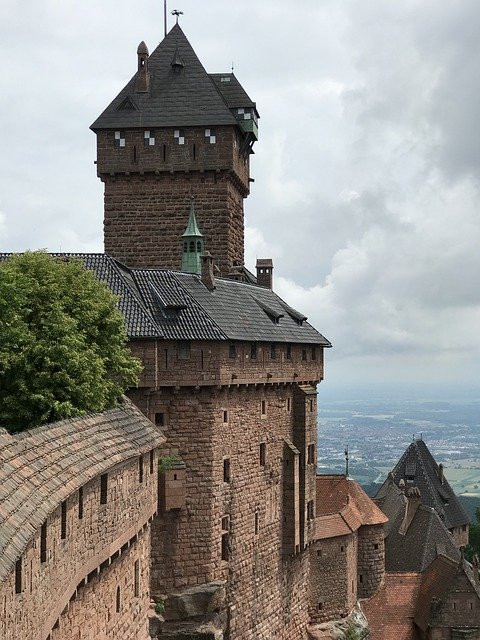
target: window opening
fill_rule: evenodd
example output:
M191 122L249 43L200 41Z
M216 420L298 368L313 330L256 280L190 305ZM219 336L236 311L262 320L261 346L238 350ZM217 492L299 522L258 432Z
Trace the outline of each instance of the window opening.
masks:
M156 412L155 415L155 425L158 426L164 426L165 424L165 414L162 412Z
M287 344L286 351L286 359L291 360L292 358L292 348L290 344Z
M266 464L266 443L262 442L264 443L260 443L259 450L259 460L260 466L265 466Z
M117 586L116 595L116 613L119 613L121 608L121 601L120 586Z
M65 539L67 535L67 502L63 501L61 505L61 539Z
M276 345L277 344L273 343L271 345L271 359L276 359Z
M139 466L139 482L142 483L143 483L144 477L144 472L143 457L144 456L140 455L138 460Z
M134 564L134 595L135 597L139 597L140 591L140 565L139 560L136 560Z
M179 341L178 344L178 359L184 360L189 359L191 354L190 351L190 342L188 341Z
M229 483L230 481L230 459L226 457L223 461L223 482L225 483Z
M232 359L236 358L236 347L235 343L231 342L229 345L229 358L233 358Z
M79 488L78 497L78 518L81 519L83 518L84 508L84 490L83 486Z
M107 503L108 485L108 474L102 474L100 480L100 504L105 504Z
M149 454L150 458L150 462L149 469L150 474L153 474L154 470L154 463L155 453L153 449L152 449Z
M40 561L43 563L47 561L47 523L46 521L41 525L40 542Z
M19 595L22 591L22 557L16 561L15 566L15 593Z
M250 345L250 355L251 359L256 359L257 357L257 344L256 342L252 342Z

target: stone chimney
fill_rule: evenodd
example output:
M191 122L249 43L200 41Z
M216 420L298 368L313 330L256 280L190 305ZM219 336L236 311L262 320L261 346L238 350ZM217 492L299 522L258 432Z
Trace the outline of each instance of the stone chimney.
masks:
M272 259L257 259L256 265L257 277L257 284L260 286L271 289L273 288L273 263Z
M407 502L406 504L404 518L399 530L399 534L405 535L414 517L417 510L421 503L421 495L419 490L417 487L413 487L407 491Z
M404 493L405 493L405 482L403 478L401 479L400 480L398 486L401 492Z
M438 466L437 473L438 473L438 477L442 485L444 484L444 467L442 463L441 462Z
M215 288L215 282L213 264L213 258L207 250L201 257L201 281L209 291L213 291Z
M148 62L149 52L145 42L142 41L139 45L137 49L138 64L138 68L137 75L135 83L135 91L138 93L144 93L148 92L150 75L148 71Z
M476 585L480 587L479 568L480 562L477 554L474 554L472 561L473 573L474 580Z

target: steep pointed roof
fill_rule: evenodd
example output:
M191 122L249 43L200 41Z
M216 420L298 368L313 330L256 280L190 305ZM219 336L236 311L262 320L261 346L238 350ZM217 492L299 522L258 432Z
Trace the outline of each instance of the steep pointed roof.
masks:
M199 230L195 214L195 208L193 198L192 200L188 223L185 231L182 235L182 237L203 237L203 235Z
M468 524L470 519L445 477L441 477L440 468L423 440L417 438L406 450L377 494L377 498L382 498L382 488L393 479L397 486L402 479L407 487L416 486L420 491L422 504L434 508L448 529Z
M177 23L148 58L148 72L150 76L149 89L144 93L135 92L135 75L91 126L92 130L139 127L166 127L232 125L238 124L218 89L215 82L206 71L179 25ZM127 97L131 98L138 108L137 110L117 110ZM172 67L172 63L181 60L185 65L178 74Z

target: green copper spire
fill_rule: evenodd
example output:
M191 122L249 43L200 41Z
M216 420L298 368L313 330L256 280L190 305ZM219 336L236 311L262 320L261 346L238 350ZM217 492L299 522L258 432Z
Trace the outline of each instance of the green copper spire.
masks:
M186 229L182 236L183 242L182 265L182 271L192 273L201 274L201 256L204 252L204 243L203 236L200 231L197 224L195 213L194 198L192 197L189 219Z

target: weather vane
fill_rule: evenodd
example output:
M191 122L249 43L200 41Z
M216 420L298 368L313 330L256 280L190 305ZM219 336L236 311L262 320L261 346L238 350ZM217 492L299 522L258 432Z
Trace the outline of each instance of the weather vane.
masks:
M176 18L176 24L178 24L178 19L181 14L182 16L184 12L177 9L175 9L171 11L171 14L175 16Z

